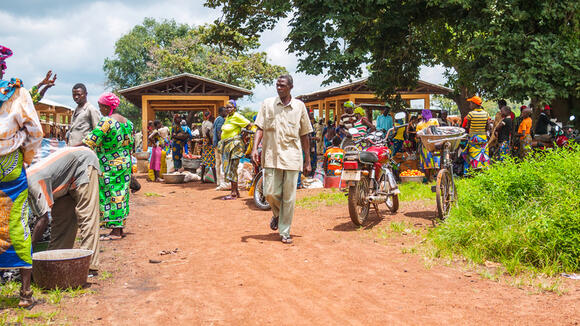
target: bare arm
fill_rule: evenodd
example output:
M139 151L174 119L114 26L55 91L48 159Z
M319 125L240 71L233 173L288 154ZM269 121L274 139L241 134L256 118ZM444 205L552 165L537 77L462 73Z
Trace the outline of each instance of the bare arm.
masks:
M263 136L263 131L259 126L254 136L254 140L252 154L252 160L258 165L260 165L260 156L258 152L258 148L260 143L261 143Z
M309 175L312 170L310 162L310 139L309 134L307 134L300 137L302 148L304 155L304 164L303 171L305 175Z
M46 213L40 217L36 223L32 233L32 237L31 241L33 246L41 239L48 225L49 220L48 217L48 213Z

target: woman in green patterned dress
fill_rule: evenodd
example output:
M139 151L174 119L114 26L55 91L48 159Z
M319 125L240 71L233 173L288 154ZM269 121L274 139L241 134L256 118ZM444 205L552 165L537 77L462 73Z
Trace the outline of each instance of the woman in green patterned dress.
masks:
M120 103L118 97L111 93L104 93L98 100L99 107L103 115L97 127L84 138L83 143L94 150L98 156L103 174L99 181L100 195L100 208L102 221L107 227L112 229L110 234L100 240L117 240L123 237L124 222L129 214L129 188L132 164L130 155L133 144L132 132L133 128L132 122L114 111Z

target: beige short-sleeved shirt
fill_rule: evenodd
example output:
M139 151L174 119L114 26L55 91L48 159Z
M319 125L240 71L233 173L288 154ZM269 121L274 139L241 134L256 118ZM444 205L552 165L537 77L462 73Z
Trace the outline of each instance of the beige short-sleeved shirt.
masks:
M263 130L262 149L262 166L265 168L272 168L298 171L302 170L303 164L302 148L301 146L300 137L308 134L313 131L309 118L307 109L302 101L292 98L290 103L286 106L282 103L279 97L268 98L264 101L256 118L255 124Z

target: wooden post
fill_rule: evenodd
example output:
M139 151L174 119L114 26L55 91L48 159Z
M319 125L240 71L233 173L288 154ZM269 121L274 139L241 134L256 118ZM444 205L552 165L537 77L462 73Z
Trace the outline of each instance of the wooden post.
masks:
M426 94L424 98L424 108L426 109L430 109L430 95L428 94Z

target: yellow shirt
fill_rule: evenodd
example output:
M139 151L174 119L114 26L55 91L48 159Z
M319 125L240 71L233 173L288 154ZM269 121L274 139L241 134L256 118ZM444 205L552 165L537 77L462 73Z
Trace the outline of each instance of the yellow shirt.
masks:
M241 129L247 126L251 122L238 112L234 112L234 113L226 118L221 130L222 130L221 138L222 140L232 138L239 135L241 133Z
M428 121L427 122L423 121L418 124L417 123L416 131L418 132L423 129L427 128L431 126L439 126L437 119L433 118Z
M277 169L298 171L302 170L303 162L302 149L300 139L301 136L307 135L313 131L306 107L302 101L292 98L288 105L284 105L281 101L279 97L267 98L263 103L255 121L256 125L263 130L262 151L262 166L265 168L273 168Z
M397 130L394 139L400 140L404 140L404 137L405 129L406 128L402 127L398 129ZM401 125L402 124L396 123L395 124L396 127Z

